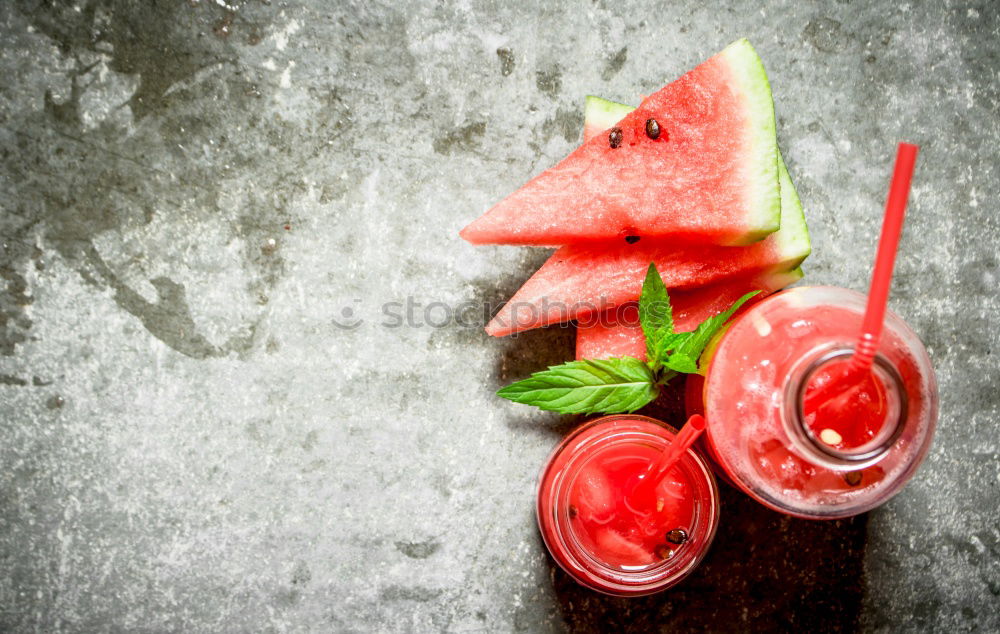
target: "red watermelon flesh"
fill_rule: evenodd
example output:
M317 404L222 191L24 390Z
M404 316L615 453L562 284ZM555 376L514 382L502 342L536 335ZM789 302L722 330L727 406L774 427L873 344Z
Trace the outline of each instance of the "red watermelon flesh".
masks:
M644 240L634 244L624 239L588 245L567 246L560 249L525 284L486 327L488 334L499 336L572 319L582 319L637 299L649 261L655 261L667 287L673 289L701 286L729 277L745 277L760 273L787 271L798 266L810 252L811 245L800 201L784 164L779 158L781 229L763 241L746 247L678 247L671 242ZM585 126L597 127L613 125L630 107L590 96L587 100Z
M758 275L748 279L731 280L689 291L678 291L670 294L676 332L692 331L703 321L724 311L746 293L757 290L762 291L743 306L742 310L770 294L802 278L802 270L797 268L791 271ZM646 356L645 338L638 320L638 310L635 302L630 302L621 306L577 323L576 359L604 359L616 357L629 356L644 360Z
M621 132L620 146L612 148L607 134L590 139L555 166L544 171L461 231L462 238L477 244L562 245L634 235L721 245L752 244L778 229L780 209L773 105L767 77L758 55L746 40L740 40L646 99L617 124ZM645 133L648 119L655 119L661 131L655 140Z
M674 243L645 240L630 245L623 240L603 244L567 246L557 250L521 288L486 326L487 334L501 336L565 321L585 319L591 315L637 299L650 262L654 262L668 289L689 289L714 283L730 278L796 268L809 253L809 239L800 215L797 224L795 218L783 218L783 228L764 241L745 247L694 247L678 248Z

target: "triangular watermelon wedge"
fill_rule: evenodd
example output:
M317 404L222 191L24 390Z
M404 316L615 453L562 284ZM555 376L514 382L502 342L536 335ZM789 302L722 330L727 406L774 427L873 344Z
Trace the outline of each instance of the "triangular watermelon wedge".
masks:
M799 280L804 276L800 267L790 271L775 273L766 273L746 279L729 280L690 291L681 291L670 294L675 330L679 332L692 331L703 321L726 310L739 298L750 291L762 291L741 307L741 311L772 293ZM606 359L615 357L630 356L644 360L646 356L646 341L639 322L636 302L631 302L605 313L591 317L589 323L581 322L577 325L576 359Z
M645 99L639 107L619 122L620 144L612 148L611 134L593 137L552 168L544 171L462 230L461 236L472 243L556 246L633 235L707 244L740 245L752 243L777 230L779 223L779 201L774 112L769 83L762 62L746 39L736 42L669 85ZM661 133L652 139L646 132L649 119L655 119Z
M584 318L638 298L643 278L650 262L655 262L667 287L671 289L691 288L714 283L732 277L744 277L792 270L810 254L811 245L801 203L784 163L779 161L781 217L781 229L762 241L746 247L678 247L674 242L644 239L632 244L623 239L598 244L569 246L559 249L519 290L486 327L486 331L493 336L502 336L555 323ZM590 131L614 122L628 107L591 96L587 101L585 131Z

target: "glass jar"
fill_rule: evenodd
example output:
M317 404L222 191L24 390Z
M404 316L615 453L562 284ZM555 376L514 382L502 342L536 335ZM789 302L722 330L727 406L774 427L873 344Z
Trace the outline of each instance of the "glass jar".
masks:
M836 287L799 287L776 294L755 305L732 323L708 352L702 400L707 421L705 441L718 465L739 488L768 507L798 517L818 519L842 518L864 512L887 501L911 478L928 451L937 420L938 400L935 376L928 354L916 334L895 314L888 312L872 370L874 390L859 397L859 391L838 395L841 399L867 398L859 412L877 412L877 424L856 443L848 443L835 428L818 430L824 423L803 408L809 383L851 357L860 332L866 298L860 293ZM849 417L836 420L858 427L853 408Z
M668 499L666 503L677 505L677 526L669 524L670 529L647 534L664 543L651 548L624 541L609 527L616 525L610 515L594 520L608 523L608 535L614 543L608 545L601 537L602 526L597 526L597 538L585 528L587 504L614 506L622 512L621 500L625 490L621 480L601 478L600 484L594 481L597 465L634 465L639 472L671 444L677 433L675 429L655 419L633 415L614 415L587 422L575 430L556 447L541 472L537 496L537 519L543 540L558 565L580 584L609 595L632 596L650 594L673 586L689 574L703 558L716 532L719 514L719 493L709 463L694 451L687 451L670 471L675 491L683 491L684 500ZM658 500L656 511L668 512ZM634 560L627 559L634 550Z

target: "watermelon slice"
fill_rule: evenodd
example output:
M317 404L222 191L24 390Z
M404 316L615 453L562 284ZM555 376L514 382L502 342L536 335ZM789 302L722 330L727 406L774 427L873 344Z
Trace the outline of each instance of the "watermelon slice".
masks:
M763 291L745 304L741 311L771 293L781 289L801 279L804 275L799 267L787 272L767 273L747 279L731 280L685 292L671 293L671 301L676 332L693 331L702 321L725 311L739 298L753 290ZM619 308L591 318L589 322L578 322L576 349L576 359L605 359L615 357L630 356L644 360L646 356L645 338L638 320L637 306L633 301Z
M762 241L746 247L679 247L672 241L642 239L634 243L624 239L594 244L571 245L559 249L519 290L486 327L488 334L499 336L574 319L584 319L636 299L650 261L655 262L668 289L682 289L712 284L727 278L784 272L798 267L811 251L811 245L800 201L782 160L779 165L781 229ZM591 96L587 101L585 130L599 129L609 124L628 107Z
M810 243L800 204L783 211L781 229L764 241L745 247L693 247L679 248L673 243L647 239L631 245L622 240L609 244L568 246L557 250L508 302L485 328L492 336L501 336L565 321L585 319L591 315L637 299L648 264L654 261L668 289L688 289L714 283L728 278L791 270L798 266L810 252ZM792 192L789 179L787 189Z
M563 245L633 235L723 245L743 245L757 241L778 229L780 208L774 114L769 83L760 58L746 39L735 43L643 101L639 107L619 121L620 143L614 148L609 134L591 138L557 165L541 173L460 232L463 238L475 244ZM661 132L655 139L646 134L647 121L654 118Z
M746 293L755 290L763 291L742 307L740 312L768 295L801 279L804 275L799 267L791 271L763 274L747 280L732 280L687 292L673 293L671 297L674 310L675 326L679 332L693 330L702 320L724 311L733 302ZM614 357L631 356L645 360L646 346L643 334L638 322L637 305L632 302L622 306L620 310L590 317L590 323L578 323L576 351L576 359L605 359ZM589 139L606 131L632 110L630 106L588 95L585 105L584 139ZM783 172L781 193L783 205L796 205L798 200L779 151L779 169Z

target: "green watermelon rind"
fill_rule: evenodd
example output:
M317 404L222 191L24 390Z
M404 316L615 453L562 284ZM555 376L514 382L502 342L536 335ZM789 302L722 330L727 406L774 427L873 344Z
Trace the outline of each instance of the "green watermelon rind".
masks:
M790 270L774 274L774 279L779 281L772 285L778 290L782 289L804 278L804 272L800 266L797 266Z
M751 114L752 138L755 146L750 155L761 157L760 161L754 161L748 168L753 171L750 181L758 188L755 197L762 204L755 206L757 217L747 218L749 226L762 227L746 235L745 239L733 245L749 244L761 240L780 228L781 200L775 185L778 179L778 154L775 142L776 126L772 93L763 62L748 40L744 38L729 45L718 55L725 59L741 92Z
M779 200L779 217L780 229L774 236L780 251L786 259L782 262L781 269L795 269L811 254L811 242L801 202L779 150L775 148L775 153L778 158ZM610 128L635 108L595 96L587 96L585 106L585 123L597 128Z
M779 152L779 183L781 191L781 215L782 229L774 235L780 252L790 259L789 266L798 266L811 254L811 241L801 202L787 169L786 165Z
M626 115L634 109L633 107L596 96L588 95L585 100L585 106L584 110L585 118L585 122L593 124L595 128L609 129L617 123Z

